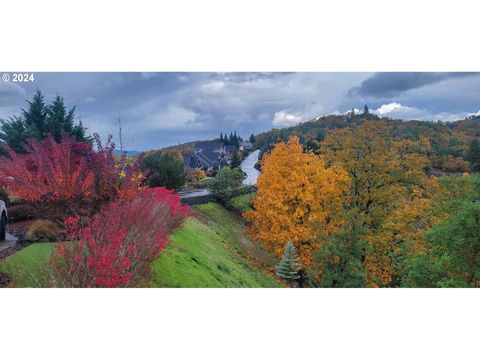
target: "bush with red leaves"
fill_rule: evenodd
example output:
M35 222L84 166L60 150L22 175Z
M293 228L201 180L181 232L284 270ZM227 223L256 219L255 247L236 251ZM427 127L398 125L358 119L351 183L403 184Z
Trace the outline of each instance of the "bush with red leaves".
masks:
M155 188L145 190L133 200L116 200L105 207L86 223L82 224L78 217L68 219L66 223L67 227L66 236L67 241L57 243L57 252L51 256L50 286L59 287L135 287L144 285L150 274L150 268L152 263L168 243L168 235L179 227L186 218L191 215L187 207L181 204L179 196L164 188Z
M127 198L134 198L141 190L142 177L137 163L126 165L124 156L120 161L116 160L113 154L114 147L109 137L106 146L102 146L98 135L94 135L98 151L94 150L92 144L77 142L65 136L59 144L53 139L48 139L40 142L34 141L28 141L26 146L27 154L16 154L12 149L4 147L9 156L0 158L0 185L4 186L10 195L14 195L36 206L42 217L57 218L64 218L71 215L88 214L97 209L103 203L120 197Z

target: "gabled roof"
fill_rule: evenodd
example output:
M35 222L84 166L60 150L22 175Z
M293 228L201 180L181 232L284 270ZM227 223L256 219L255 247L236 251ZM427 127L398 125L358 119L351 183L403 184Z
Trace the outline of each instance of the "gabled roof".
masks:
M224 146L223 142L213 141L204 141L200 142L196 142L195 147L196 151L210 151L221 152L224 147Z

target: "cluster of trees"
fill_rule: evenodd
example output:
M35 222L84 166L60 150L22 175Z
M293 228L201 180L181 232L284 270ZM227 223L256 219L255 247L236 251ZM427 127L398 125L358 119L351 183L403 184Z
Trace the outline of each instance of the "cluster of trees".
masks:
M187 177L187 173L184 167L184 162L182 154L178 151L172 150L167 150L151 154L145 157L142 162L142 171L147 180L150 187L157 187L161 186L166 188L175 190L180 188L185 184Z
M22 109L20 115L0 120L0 139L4 141L11 149L18 153L26 153L25 145L26 139L33 139L39 141L52 137L59 143L65 134L77 141L84 142L90 142L92 139L86 135L86 129L81 122L75 124L75 107L67 110L62 97L57 95L51 104L46 104L42 93L38 89L31 101L27 101L28 105L27 109Z
M468 175L438 179L427 175L432 147L428 137L423 136L416 140L394 137L388 121L374 120L364 122L356 127L331 130L320 144L319 154L303 148L298 137L292 136L289 141L277 144L270 153L266 153L262 161L262 172L257 182L257 194L253 201L254 211L244 214L250 222L250 234L276 255L282 256L291 243L297 253L301 267L311 286L334 287L477 286L480 279L477 256L480 250L480 219L479 215L480 179L479 175ZM284 258L292 258L292 250L289 246Z
M288 141L290 136L298 136L304 147L320 154L320 144L330 130L345 128L354 129L367 121L381 121L387 124L390 135L397 140L405 140L418 141L425 136L429 140L431 147L427 156L431 167L449 173L461 173L465 171L479 171L480 166L478 160L480 153L478 142L480 138L480 118L469 118L459 121L446 123L440 122L412 121L406 121L387 119L380 119L377 115L370 113L367 108L367 112L351 115L329 115L285 129L274 129L256 136L258 147L264 152L270 151L275 143Z
M235 130L234 132L230 132L229 136L228 134L223 135L223 133L220 133L219 141L223 142L226 145L234 145L238 150L243 139L240 135L239 136Z

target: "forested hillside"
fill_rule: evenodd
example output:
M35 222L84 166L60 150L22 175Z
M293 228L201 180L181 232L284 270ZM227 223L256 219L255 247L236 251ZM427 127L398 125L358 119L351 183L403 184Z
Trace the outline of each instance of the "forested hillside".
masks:
M428 141L429 145L427 156L430 161L429 168L437 169L449 173L480 170L480 117L473 117L453 122L433 122L413 120L409 121L381 118L374 114L367 114L352 115L328 115L284 129L274 129L260 134L256 136L258 147L264 151L271 148L273 144L282 141L287 141L290 136L297 135L304 147L318 153L320 152L320 144L330 130L345 128L353 129L361 125L367 120L383 120L387 125L390 135L397 140Z

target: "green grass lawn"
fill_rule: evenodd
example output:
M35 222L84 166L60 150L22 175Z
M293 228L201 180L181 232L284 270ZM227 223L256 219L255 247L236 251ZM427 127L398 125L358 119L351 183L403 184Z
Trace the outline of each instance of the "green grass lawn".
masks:
M33 244L10 256L4 259L4 262L0 261L0 271L7 273L12 277L13 281L12 287L38 287L41 282L42 273L42 269L49 259L50 252L54 247L56 243L36 243L38 244Z
M241 236L246 236L243 227L235 217L221 206L214 203L209 203L204 205L194 206L195 218L188 219L183 227L172 235L170 243L153 265L151 287L277 287L282 286L274 278L246 260L236 240ZM14 281L13 287L27 287L38 286L37 280L41 275L41 269L48 260L49 254L56 244L50 243L41 243L31 245L4 260L0 265L0 270L11 275Z
M253 210L252 203L253 197L256 195L253 193L249 193L251 194L246 194L238 196L235 197L228 201L227 206L228 208L238 212L241 213Z

